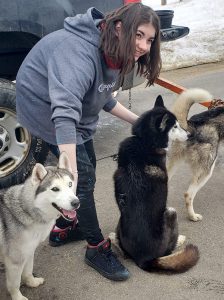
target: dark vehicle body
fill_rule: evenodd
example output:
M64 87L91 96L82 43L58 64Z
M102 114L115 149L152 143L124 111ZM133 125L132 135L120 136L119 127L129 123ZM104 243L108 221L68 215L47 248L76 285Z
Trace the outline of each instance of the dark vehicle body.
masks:
M123 1L116 0L110 1L100 1L60 0L9 0L0 0L0 78L6 78L15 79L18 69L26 55L30 50L41 38L49 33L57 30L63 28L64 19L69 16L73 16L79 13L85 12L89 7L93 6L104 12L105 12L123 5Z
M105 13L111 10L119 7L128 2L142 2L140 1L122 1L116 0L110 1L93 0L95 1L67 0L0 0L0 188L23 182L30 172L36 161L44 162L47 155L47 148L45 143L40 139L35 138L24 128L17 122L16 118L15 95L15 85L13 81L16 77L18 70L25 57L35 44L44 36L53 31L63 28L63 22L66 17L85 12L90 7L95 7ZM171 41L189 34L189 28L172 24L173 11L157 11L161 21L161 37L162 41ZM127 79L123 81L122 89L128 89L143 82L145 78L139 78L134 76L134 71L132 74L128 74Z

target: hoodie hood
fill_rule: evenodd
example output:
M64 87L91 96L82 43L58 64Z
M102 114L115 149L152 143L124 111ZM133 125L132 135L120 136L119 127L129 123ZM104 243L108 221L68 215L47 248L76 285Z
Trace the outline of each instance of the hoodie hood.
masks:
M73 33L83 39L84 39L92 44L97 47L99 46L100 38L100 31L97 27L104 17L104 16L100 11L93 7L89 8L85 14L77 14L76 16L72 17L67 17L64 22L64 29L72 33Z

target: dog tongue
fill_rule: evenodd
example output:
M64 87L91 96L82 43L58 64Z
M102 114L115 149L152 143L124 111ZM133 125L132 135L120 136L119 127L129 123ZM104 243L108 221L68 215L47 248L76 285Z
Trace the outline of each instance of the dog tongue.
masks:
M63 215L71 220L74 220L76 217L76 210L70 210L72 211L68 210L62 209L63 213Z

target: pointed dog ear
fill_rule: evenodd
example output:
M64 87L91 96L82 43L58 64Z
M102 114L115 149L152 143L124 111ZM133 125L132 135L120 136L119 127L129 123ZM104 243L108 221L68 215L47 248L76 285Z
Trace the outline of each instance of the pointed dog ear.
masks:
M160 123L159 127L163 133L164 129L165 130L167 122L169 118L168 114L165 114L162 118L161 122Z
M161 95L159 95L156 99L154 106L155 107L164 107L164 103L163 99Z
M40 183L47 174L47 171L43 165L39 163L36 163L36 164L33 169L31 177L32 184L35 185Z
M71 173L72 173L72 169L67 153L63 151L63 153L62 151L59 157L58 168L66 169L67 170Z

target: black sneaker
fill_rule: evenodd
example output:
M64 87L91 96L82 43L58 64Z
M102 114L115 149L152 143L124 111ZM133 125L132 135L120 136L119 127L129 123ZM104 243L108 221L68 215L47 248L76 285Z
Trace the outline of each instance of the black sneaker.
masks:
M87 248L85 258L85 262L96 270L102 275L107 278L111 280L118 281L123 281L129 278L130 274L128 270L123 266L112 251L111 248L111 243L110 239L108 239L103 241L95 247L87 246Z
M50 246L55 247L63 245L70 242L83 240L85 239L83 234L80 230L78 223L77 224L74 220L70 227L69 225L68 227L62 229L58 227L55 225L51 231L50 234L49 238L49 242Z

